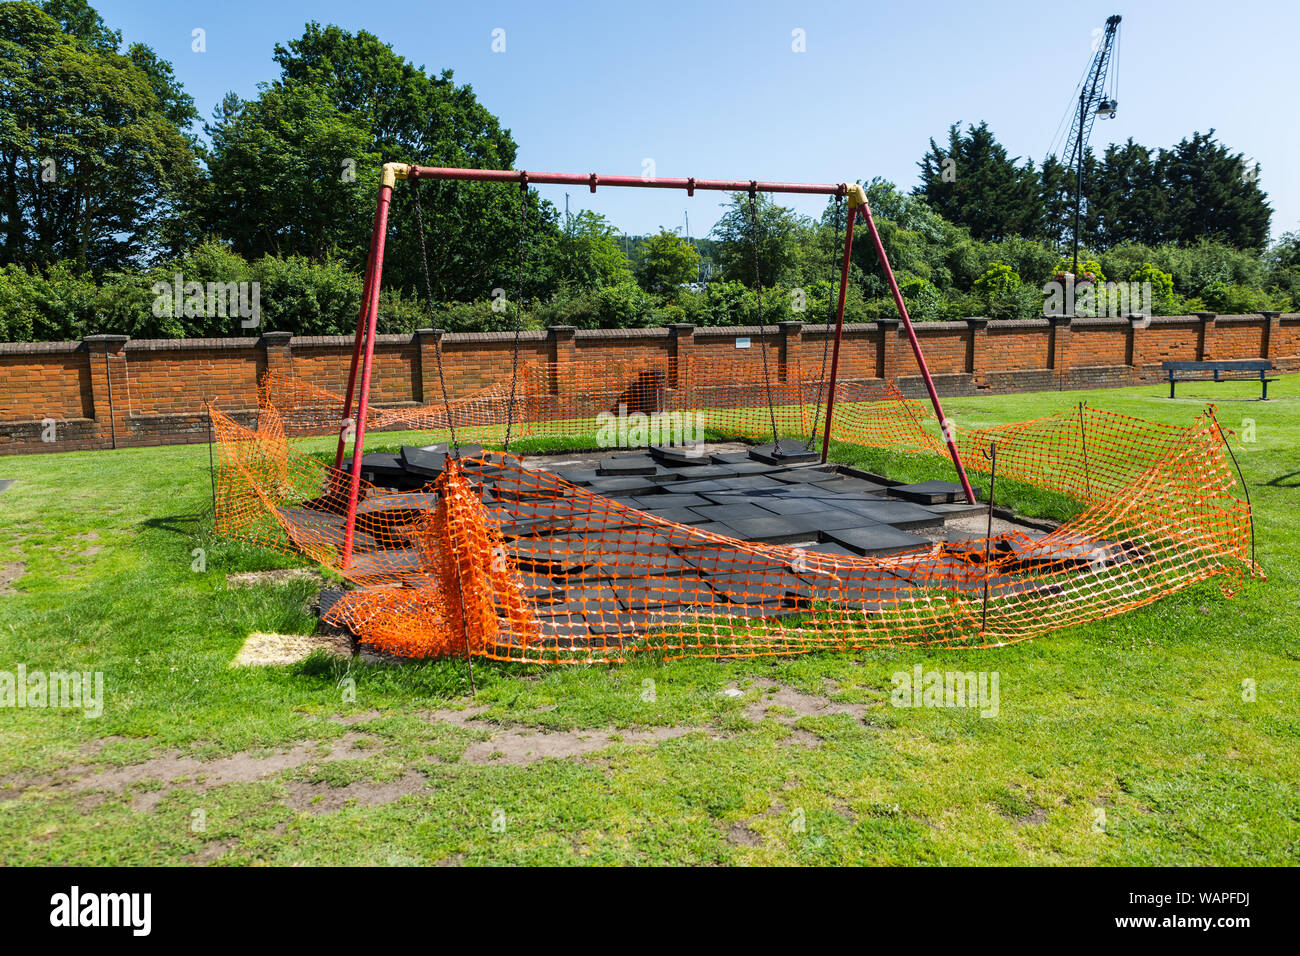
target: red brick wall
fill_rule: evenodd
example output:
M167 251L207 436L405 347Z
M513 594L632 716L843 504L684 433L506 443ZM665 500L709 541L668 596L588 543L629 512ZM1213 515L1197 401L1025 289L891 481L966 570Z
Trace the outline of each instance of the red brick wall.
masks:
M1276 339L1270 342L1270 355L1293 356L1300 355L1300 321L1284 322L1274 329L1277 333Z
M1196 352L1199 322L1194 318L1189 320L1154 322L1147 328L1140 330L1136 337L1135 348L1138 352L1137 362L1158 364L1163 361L1196 360ZM1298 353L1296 349L1279 354L1293 355Z
M763 346L766 342L769 371L775 368L779 337L770 327L766 335L761 335L759 327L712 327L695 329L693 352L698 374L706 373L711 369L734 369L744 376L753 376L756 382L762 381L764 355ZM746 348L738 348L736 342L748 338L750 345Z
M0 422L52 418L59 419L90 418L94 416L88 352L78 342L65 343L35 343L14 347L12 352L0 352Z
M291 344L291 359L286 372L336 394L342 394L346 389L353 348L351 341L337 338L306 337L292 339ZM375 356L376 380L371 387L379 386L379 370L390 371L387 360L389 347L381 340L388 337L380 337L376 343ZM384 385L385 392L391 393L393 386ZM399 373L398 378L399 387L403 378Z
M293 337L272 332L260 339L146 340L94 337L83 342L0 344L0 452L47 451L207 440L202 405L208 398L224 410L243 414L256 407L257 380L270 367L342 395L353 351L350 338ZM1047 321L925 323L916 328L923 351L943 393L963 393L1130 384L1161 379L1160 361L1269 357L1280 370L1300 370L1300 315L1266 316L1160 317L1132 328L1126 319L1079 319L1054 330ZM711 376L737 375L761 382L763 356L757 327L525 332L519 337L519 363L544 363L553 388L563 389L568 368L573 382L623 378L654 363L667 371L675 342L682 367L693 368L697 383ZM386 336L377 338L371 400L380 405L440 402L433 332ZM921 387L906 335L893 322L845 326L838 370L841 380L889 378L913 394ZM447 334L441 339L448 389L453 398L469 396L510 377L513 339L510 333ZM811 378L821 365L825 332L821 324L767 329L769 371L778 382L797 367ZM59 421L58 441L41 442L43 419ZM736 337L750 338L750 348L736 349Z
M967 371L967 342L968 332L965 323L926 323L916 326L918 339L930 370L934 374L961 374ZM900 345L906 344L906 348L910 350L910 343L906 341L905 333L899 333L903 336ZM990 342L990 346L1000 343L1002 336Z
M576 365L593 372L617 365L636 365L664 359L668 353L668 334L666 329L649 329L611 330L586 330L577 332L574 339Z
M983 360L983 367L990 371L1003 371L1029 369L1041 369L1047 366L1048 350L1047 321L1019 322L990 323L987 332L986 354Z
M1207 337L1206 360L1219 359L1226 360L1256 358L1262 354L1267 323L1262 318L1245 316L1241 317L1225 317L1217 318L1214 334Z
M418 345L408 336L381 336L376 340L370 389L371 402L381 405L417 402L420 396L420 370ZM350 343L343 347L332 343L317 347L301 347L295 339L292 345L292 361L288 370L291 374L341 395L346 389L352 351Z
M142 340L128 342L125 349L125 380L114 397L114 404L123 407L128 415L154 415L193 412L207 400L222 408L247 408L247 395L256 395L257 381L263 366L262 355L255 340L214 340L187 343L181 348L172 340Z
M880 332L865 326L847 326L842 333L838 370L839 377L846 380L875 378L877 374L879 350ZM814 376L821 367L825 336L824 327L814 332L805 331L802 345L805 376ZM833 341L826 360L826 368L829 376Z
M1089 319L1075 321L1072 325L1068 360L1071 367L1096 367L1124 365L1129 322L1125 319ZM1195 360L1195 342L1193 338L1192 351L1184 354L1188 360Z
M508 333L474 333L463 335L447 335L443 341L443 366L449 394L453 399L473 395L494 384L508 381L512 371L513 335ZM530 363L548 363L550 359L546 333L521 333L518 360L520 368ZM441 402L441 390L437 383L436 357L430 340L425 346L424 357L425 403Z

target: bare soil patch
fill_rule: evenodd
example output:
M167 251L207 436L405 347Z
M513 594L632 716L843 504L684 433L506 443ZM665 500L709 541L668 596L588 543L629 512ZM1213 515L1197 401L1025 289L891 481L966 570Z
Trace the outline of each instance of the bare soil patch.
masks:
M793 725L800 719L806 717L848 714L861 722L870 707L864 704L843 704L834 702L823 696L808 694L774 681L759 679L751 683L762 691L761 699L747 705L745 714L748 719L756 722L770 717L788 725ZM793 712L793 717L779 710L769 714L771 708L787 709Z
M409 771L401 777L391 781L380 782L358 781L339 788L324 784L293 782L288 785L289 794L286 804L297 811L318 815L334 812L351 805L369 807L387 804L408 795L429 791L427 777L417 772Z
M734 824L730 829L727 836L728 842L735 845L750 846L759 846L762 842L761 834L741 824Z
M0 565L0 596L10 596L19 593L11 585L26 573L26 566L24 562L17 562Z
M695 729L688 727L663 727L640 731L589 730L573 731L543 731L532 729L513 729L493 734L488 740L471 744L462 756L462 761L473 764L523 765L550 758L565 758L582 756L600 751L619 743L631 745L654 743L683 736Z
M300 744L288 750L261 756L245 753L205 761L179 753L166 754L138 764L105 770L62 782L74 792L102 790L122 791L144 782L163 782L163 787L138 792L133 795L132 808L138 811L150 811L171 791L182 788L202 792L225 784L254 782L284 771L315 763L326 763L350 755L360 734L350 733L332 742L330 751L323 756L316 742Z
M306 766L321 766L355 756L359 741L379 742L364 730L365 722L383 716L379 711L336 717L331 720L355 728L327 743L308 741L271 754L247 752L205 761L180 751L161 754L137 765L94 770L81 763L26 781L9 781L5 790L75 793L81 801L92 801L107 793L130 793L133 811L150 812L171 793L180 789L201 793L225 785L260 781ZM543 760L584 758L617 745L653 745L702 731L719 740L726 734L711 726L670 726L635 729L599 728L552 730L517 725L503 726L481 720L488 707L472 706L460 709L446 708L424 714L430 722L488 733L486 739L469 743L459 757L462 764L524 766ZM429 780L417 769L411 769L390 781L355 781L343 786L287 779L285 805L298 812L323 815L353 806L374 807L429 790ZM752 721L774 718L791 729L783 744L813 748L820 745L820 737L794 725L803 717L846 714L861 722L871 704L842 704L766 679L751 684L761 690L761 698L746 705L745 716ZM757 845L759 834L740 824L727 836L734 844ZM207 862L229 849L217 843L204 848L194 862ZM371 746L368 756L380 752Z
M659 742L680 737L699 729L695 727L659 727L642 730L586 729L571 731L544 730L539 728L517 727L494 729L492 724L477 720L488 708L477 706L459 710L447 709L431 712L425 716L433 722L450 724L461 728L491 731L491 736L486 740L471 744L462 755L462 761L473 764L523 765L546 759L586 756L620 743L631 745Z

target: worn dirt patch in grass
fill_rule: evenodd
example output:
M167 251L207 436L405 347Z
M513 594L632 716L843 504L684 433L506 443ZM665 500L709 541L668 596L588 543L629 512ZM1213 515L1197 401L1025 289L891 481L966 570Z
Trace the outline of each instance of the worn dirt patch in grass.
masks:
M1014 818L1014 824L1017 829L1026 826L1037 826L1042 824L1046 821L1048 812L1047 808L1039 807L1028 813L1019 815Z
M237 841L232 839L210 841L198 853L187 856L185 862L191 864L205 864L213 862L238 845Z
M659 742L680 737L699 729L694 727L661 727L644 730L588 729L570 731L517 727L500 728L477 719L486 711L487 707L477 706L459 710L447 709L431 712L425 716L429 721L449 724L462 728L489 732L491 736L486 740L471 744L462 755L461 762L479 765L495 764L523 765L546 759L559 759L585 756L618 744L634 745Z
M469 745L461 761L473 764L523 765L546 759L558 759L587 756L617 744L637 745L658 743L705 730L717 739L724 735L714 726L673 726L634 730L603 729L547 730L521 726L500 728L479 719L489 708L477 706L458 710L445 709L427 713L426 719L463 728L490 731L489 739ZM762 691L762 697L745 708L745 717L755 724L771 717L788 727L791 733L781 741L786 746L816 747L822 743L819 736L794 725L802 718L846 714L861 723L871 704L840 704L818 695L807 694L775 681L759 679L750 684Z
M650 743L654 744L686 735L696 729L689 727L662 727L641 731L588 730L576 731L541 731L533 729L514 729L493 734L488 740L471 744L462 756L462 761L472 764L523 765L546 759L580 757L606 749L616 744L636 745Z
M357 741L366 735L349 733L331 743L329 751L323 754L321 745L316 742L302 743L288 750L259 756L247 752L207 761L179 753L166 754L138 764L94 772L84 776L75 776L79 768L70 768L68 775L54 782L49 789L79 792L104 790L122 792L141 784L160 782L163 786L133 793L132 808L138 811L150 811L171 792L180 788L200 792L228 784L255 782L284 771L315 763L325 763L351 755Z
M324 650L335 655L351 657L352 652L351 640L343 633L327 633L307 635L254 632L248 637L231 663L230 667L247 667L289 665L304 660L317 650Z
M293 782L288 784L289 795L285 802L292 809L314 815L330 813L352 806L371 807L387 804L409 795L429 792L428 780L423 774L413 771L409 771L395 780L382 782L358 781L339 787L316 783Z
M837 703L824 696L809 694L772 680L757 679L751 682L751 689L755 687L761 691L761 698L747 705L745 712L746 719L756 722L770 718L792 727L802 718L846 714L861 722L872 706L864 704L849 704Z
M0 596L11 596L19 593L11 585L26 573L26 566L24 562L17 562L0 565Z
M73 792L85 801L103 793L131 793L133 811L149 812L176 789L202 793L224 785L256 782L306 766L323 766L354 755L359 741L377 743L379 739L365 732L365 722L383 717L379 710L332 719L354 728L331 742L307 741L276 753L242 753L206 761L175 751L126 767L92 770L85 765L70 766L59 774L21 782L11 781L7 789ZM652 745L702 731L717 741L732 735L714 725L666 726L635 729L597 728L550 730L520 725L502 725L483 720L487 705L429 711L422 715L427 721L488 734L486 739L468 743L457 762L474 766L525 766L542 760L585 758L618 745ZM415 767L390 781L357 780L340 787L318 782L284 781L288 793L283 803L293 810L314 815L330 813L353 806L374 807L429 790L428 778ZM767 679L750 682L747 692L759 689L761 699L747 703L744 713L754 723L773 718L790 729L782 744L813 748L821 744L820 737L794 725L802 718L846 714L861 722L871 704L841 704ZM728 835L733 844L750 845L758 835L745 826ZM322 638L290 635L318 647ZM383 749L366 748L372 756Z
M763 840L759 833L742 824L735 824L728 830L727 841L733 845L746 846L760 846Z

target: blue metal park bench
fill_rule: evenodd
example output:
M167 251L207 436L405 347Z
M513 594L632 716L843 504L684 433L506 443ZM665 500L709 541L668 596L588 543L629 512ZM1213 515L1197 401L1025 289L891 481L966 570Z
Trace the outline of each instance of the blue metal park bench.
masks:
M1278 379L1269 377L1267 373L1275 368L1270 360L1253 360L1187 361L1166 361L1162 363L1162 369L1167 372L1170 386L1170 398L1174 398L1176 381L1223 381L1228 380L1253 379L1257 373L1262 386L1261 400L1267 400L1267 384ZM1253 373L1246 375L1237 374L1232 378L1226 379L1221 376L1223 372L1232 373ZM1214 377L1208 379L1203 373L1212 372ZM1194 375L1177 375L1181 372L1198 373Z

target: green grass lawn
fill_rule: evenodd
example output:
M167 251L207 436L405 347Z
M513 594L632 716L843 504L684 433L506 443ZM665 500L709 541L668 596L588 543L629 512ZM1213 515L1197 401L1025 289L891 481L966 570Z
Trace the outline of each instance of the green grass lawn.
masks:
M1300 853L1300 646L1300 506L1300 377L1286 377L1269 403L1252 402L1259 384L1192 385L1171 402L1162 386L949 399L945 409L962 427L1039 418L1077 403L1183 425L1214 399L1223 425L1253 440L1235 444L1254 501L1259 560L1270 579L1246 582L1230 600L1213 581L1130 614L998 650L933 652L906 648L785 659L545 668L475 663L477 701L471 706L464 662L365 665L321 654L294 666L232 669L229 664L250 632L310 633L313 584L302 580L227 588L229 573L296 566L294 559L212 537L207 448L196 446L0 458L0 478L17 479L0 500L0 601L0 671L101 671L105 682L102 717L65 709L0 708L0 858L9 864L297 863L501 863L1288 864ZM891 674L915 668L999 673L998 716L967 709L891 707Z

